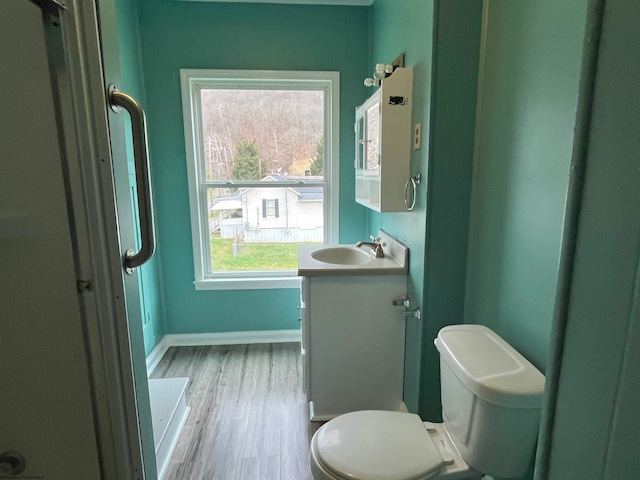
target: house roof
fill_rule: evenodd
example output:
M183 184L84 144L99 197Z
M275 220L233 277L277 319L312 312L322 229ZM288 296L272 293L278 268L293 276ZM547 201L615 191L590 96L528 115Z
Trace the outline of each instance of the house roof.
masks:
M216 197L214 205L210 209L214 211L229 210L237 210L242 209L242 198L251 188L242 188L239 191ZM322 201L324 197L324 192L322 187L314 186L286 186L286 188L298 196L298 201L303 202L315 202ZM278 174L270 174L262 179L262 181L280 181L291 180L291 177L288 178Z
M213 211L221 210L242 209L242 203L241 198L249 191L254 188L250 187L248 188L242 188L237 192L232 193L225 195L218 196L212 208ZM318 186L302 186L293 185L285 187L299 197L299 201L322 201L324 196L323 188ZM269 174L260 181L283 181L295 179L290 176L286 177L278 174ZM299 179L308 178L300 176Z
M214 211L225 210L231 210L242 209L242 201L240 192L236 192L216 197L215 202L211 209Z
M299 195L299 201L322 201L324 196L324 192L322 187L292 187L292 190L296 191Z

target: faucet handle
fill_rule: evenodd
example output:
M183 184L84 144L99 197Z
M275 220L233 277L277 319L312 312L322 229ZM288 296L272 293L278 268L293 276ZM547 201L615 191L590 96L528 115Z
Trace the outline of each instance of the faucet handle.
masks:
M370 235L370 240L375 243L380 243L381 240L380 237L375 237L374 235Z
M388 246L387 245L386 242L383 242L380 237L376 237L372 239L373 241L379 248Z

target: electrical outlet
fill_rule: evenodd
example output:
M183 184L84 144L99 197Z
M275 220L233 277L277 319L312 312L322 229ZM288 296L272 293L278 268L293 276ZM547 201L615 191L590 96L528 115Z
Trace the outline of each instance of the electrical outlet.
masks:
M417 150L421 148L422 127L421 123L416 123L414 127L414 150Z

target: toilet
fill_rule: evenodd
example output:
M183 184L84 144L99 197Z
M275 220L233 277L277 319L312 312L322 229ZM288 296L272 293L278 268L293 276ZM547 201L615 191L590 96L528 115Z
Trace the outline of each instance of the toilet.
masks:
M496 477L520 477L525 473L533 457L537 436L544 385L544 376L518 352L489 328L479 325L466 324L444 327L435 341L441 359L442 423L423 422L416 414L387 411L358 411L340 415L321 426L312 438L310 449L310 465L314 480L373 480L480 479L485 475Z

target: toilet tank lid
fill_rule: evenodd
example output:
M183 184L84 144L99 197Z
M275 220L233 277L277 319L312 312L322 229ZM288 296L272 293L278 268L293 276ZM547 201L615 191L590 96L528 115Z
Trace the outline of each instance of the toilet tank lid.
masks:
M493 331L483 325L465 324L445 327L441 329L435 341L436 347L440 353L441 360L447 363L459 379L477 396L497 405L516 408L540 408L544 389L544 376L524 357Z

